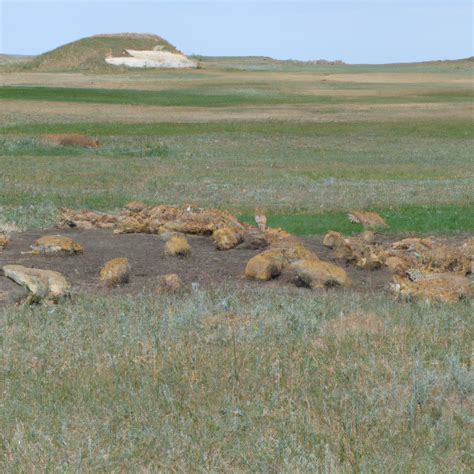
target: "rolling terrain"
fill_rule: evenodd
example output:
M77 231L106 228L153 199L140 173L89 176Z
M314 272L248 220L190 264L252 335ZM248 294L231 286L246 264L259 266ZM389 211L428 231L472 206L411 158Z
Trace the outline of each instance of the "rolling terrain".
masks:
M317 65L270 67L264 70L228 69L228 59L217 59L195 71L131 71L109 74L14 72L2 72L0 92L0 152L3 164L2 204L6 215L14 211L25 227L51 224L55 207L66 205L113 211L132 199L173 204L187 202L227 208L240 215L250 215L257 204L272 216L285 216L285 222L291 226L290 215L313 216L330 212L340 213L355 208L374 208L402 216L425 215L424 231L448 230L442 209L462 210L460 223L453 230L468 230L462 222L472 221L472 188L474 183L472 111L472 61L467 61L388 66L337 66ZM99 150L61 149L41 144L41 135L49 133L83 133L98 137L103 145ZM419 223L410 226L407 219L403 230L420 231ZM17 178L27 171L28 184ZM131 181L125 194L121 183Z
M474 235L473 80L474 63L469 60L390 65L311 64L262 58L199 58L199 70L127 70L102 64L103 55L113 48L151 48L158 39L128 38L126 45L106 37L94 37L76 51L66 46L25 63L0 65L0 229L15 225L10 245L0 252L0 261L61 270L73 284L73 297L56 305L19 306L10 293L0 306L0 392L0 469L5 472L66 471L235 472L468 472L471 464L469 431L474 389L472 371L472 299L453 304L397 299L387 290L392 276L385 268L368 272L351 266L355 287L312 290L271 282L242 282L243 267L255 250L217 251L207 237L189 238L195 255L176 262L163 254L164 243L155 235L114 235L111 230L69 231L85 248L82 256L54 257L25 254L33 240L53 230L60 207L115 212L130 201L227 209L252 224L256 206L263 209L271 225L301 236L322 259L333 259L332 251L321 245L322 235L330 229L349 235L361 232L362 226L348 222L347 212L356 209L376 210L390 224L378 238L395 240L406 235L431 235L458 245ZM98 286L98 261L128 254L133 265L131 283L112 290ZM43 139L46 134L81 133L100 140L99 149L55 145ZM156 292L161 274L179 272L187 288L176 296ZM0 275L0 300L15 285Z

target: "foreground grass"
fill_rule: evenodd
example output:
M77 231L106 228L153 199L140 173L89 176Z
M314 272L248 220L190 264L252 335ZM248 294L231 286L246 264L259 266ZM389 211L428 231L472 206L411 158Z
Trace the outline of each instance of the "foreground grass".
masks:
M470 303L454 306L395 303L383 296L369 298L342 292L314 295L310 292L291 290L238 290L232 288L193 292L190 296L173 298L145 295L134 298L79 298L52 308L0 308L1 344L0 466L4 472L60 471L121 471L150 469L177 472L201 471L326 472L461 472L469 469L469 419L474 384L470 362L473 329Z

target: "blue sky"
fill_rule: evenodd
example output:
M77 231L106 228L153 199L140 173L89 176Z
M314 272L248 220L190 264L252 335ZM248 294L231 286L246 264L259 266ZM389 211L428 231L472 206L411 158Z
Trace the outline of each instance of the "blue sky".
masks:
M469 0L298 0L290 1L254 0L174 1L76 0L49 2L38 0L0 0L0 53L38 54L79 38L99 33L127 32L149 32L161 35L187 54L220 55L265 55L283 59L341 59L350 63L372 63L405 62L438 59L454 59L473 55L473 3Z

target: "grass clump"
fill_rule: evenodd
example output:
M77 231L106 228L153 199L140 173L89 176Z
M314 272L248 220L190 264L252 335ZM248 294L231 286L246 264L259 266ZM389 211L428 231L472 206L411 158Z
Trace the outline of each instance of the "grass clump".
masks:
M473 329L470 303L453 306L394 303L382 297L365 297L350 292L315 296L309 291L223 288L205 291L195 290L188 298L150 296L105 298L83 297L53 308L0 308L0 324L3 332L0 382L3 396L0 414L2 441L0 462L4 471L59 470L104 470L238 471L334 472L468 470L469 461L469 401L474 390L469 362Z

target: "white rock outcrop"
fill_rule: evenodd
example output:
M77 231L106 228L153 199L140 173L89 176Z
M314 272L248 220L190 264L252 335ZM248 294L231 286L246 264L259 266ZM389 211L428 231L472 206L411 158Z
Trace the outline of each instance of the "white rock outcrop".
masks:
M105 58L105 61L109 64L119 66L123 66L135 68L197 68L197 63L191 60L182 54L177 54L165 51L152 50L148 51L125 50L127 56Z

